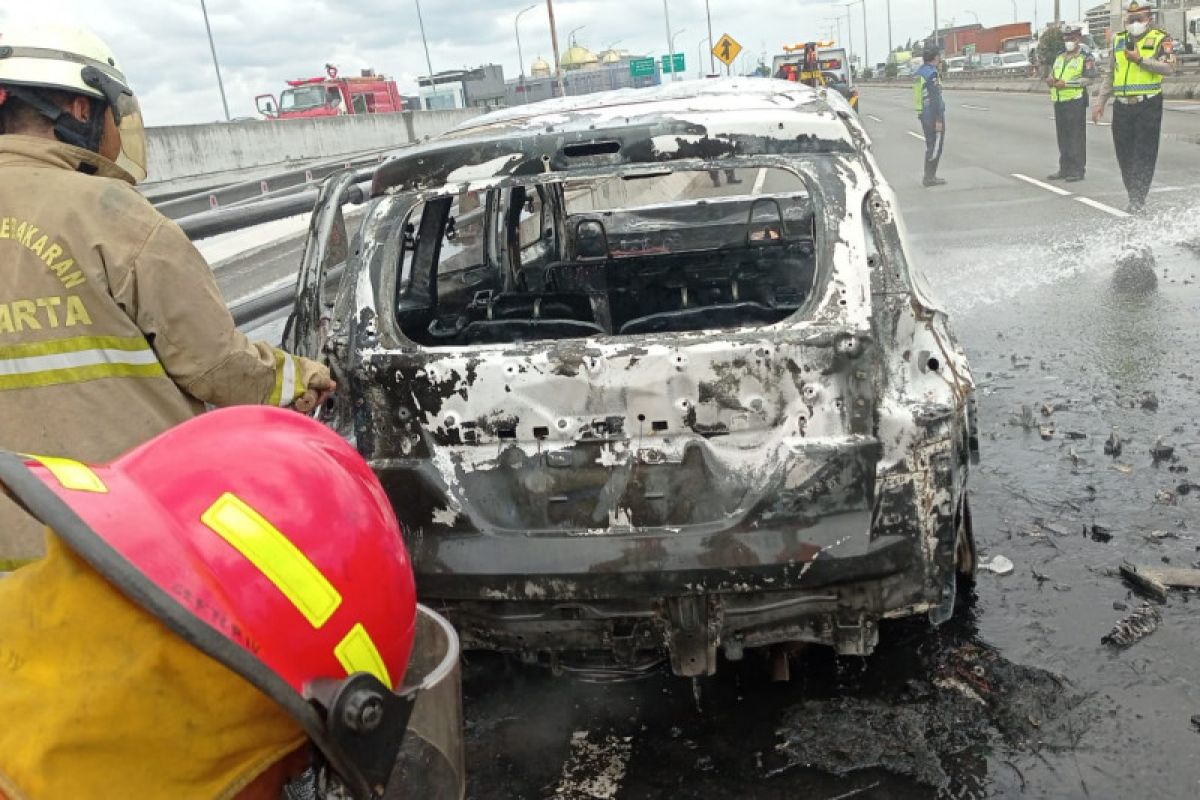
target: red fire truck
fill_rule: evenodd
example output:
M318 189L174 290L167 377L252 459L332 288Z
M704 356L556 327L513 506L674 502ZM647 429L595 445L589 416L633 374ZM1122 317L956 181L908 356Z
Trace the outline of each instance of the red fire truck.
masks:
M285 119L396 112L403 110L403 102L395 81L375 74L373 70L364 70L362 75L357 77L340 77L336 66L326 64L326 76L287 81L289 88L284 90L277 101L271 93L256 96L256 105L260 113L271 119Z

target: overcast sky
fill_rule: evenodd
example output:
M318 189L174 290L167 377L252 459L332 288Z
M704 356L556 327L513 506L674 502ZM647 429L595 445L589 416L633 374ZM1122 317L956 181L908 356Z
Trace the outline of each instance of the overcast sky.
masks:
M327 61L350 73L369 66L397 79L403 94L416 94L416 77L427 72L414 0L206 0L232 116L254 116L254 95L280 92L286 79L320 75ZM199 0L0 0L0 32L31 14L90 27L114 48L140 98L148 126L215 121L223 116ZM431 63L435 71L499 62L508 78L516 75L518 62L513 22L515 14L535 0L422 0ZM753 60L780 52L783 45L829 35L837 13L842 15L842 40L847 40L844 8L817 0L710 0L714 37L727 32L742 43ZM657 55L667 51L663 4L657 0L555 0L555 10L562 49L570 29L584 26L577 34L578 43L598 51L615 42L619 49ZM703 0L669 0L671 28L684 30L676 39L676 51L685 52L689 74L694 76L700 40L707 35ZM938 0L943 23L970 24L975 13L984 25L1013 22L1013 0ZM928 32L933 27L933 0L891 0L892 38L898 44ZM526 65L538 56L552 60L545 0L537 0L536 7L521 18L521 39ZM888 37L886 0L866 0L871 61L882 61L886 53ZM1015 0L1021 19L1032 21L1036 1L1039 22L1052 15L1053 0ZM854 48L860 53L863 43L862 5L852 8ZM1079 1L1063 0L1063 15L1073 18Z

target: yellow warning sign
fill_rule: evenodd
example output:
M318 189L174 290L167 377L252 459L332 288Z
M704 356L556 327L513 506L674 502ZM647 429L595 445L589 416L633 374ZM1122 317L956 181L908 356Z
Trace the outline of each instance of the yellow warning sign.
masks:
M731 65L743 49L741 45L728 34L723 34L712 49L712 53L727 66Z

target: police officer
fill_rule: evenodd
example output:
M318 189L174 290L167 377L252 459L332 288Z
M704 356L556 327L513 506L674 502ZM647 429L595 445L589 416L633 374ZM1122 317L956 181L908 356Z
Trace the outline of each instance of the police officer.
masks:
M1166 33L1151 26L1153 7L1137 0L1131 0L1126 7L1126 28L1114 36L1112 56L1101 81L1098 100L1092 112L1093 123L1103 118L1109 97L1115 101L1112 129L1116 155L1129 200L1128 211L1134 213L1142 212L1154 174L1158 153L1163 110L1162 87L1163 77L1174 73L1173 45Z
M207 263L177 225L154 209L132 186L145 175L145 140L140 111L114 53L92 33L67 26L12 24L0 39L0 447L22 452L52 452L101 463L205 410L206 405L316 403L334 388L327 367L248 339L236 329ZM41 531L0 498L0 572L46 552Z
M1047 176L1047 180L1064 180L1070 182L1083 180L1086 166L1086 129L1088 98L1087 87L1096 76L1094 59L1082 46L1082 29L1078 26L1069 26L1064 29L1065 51L1056 58L1046 79L1054 106L1059 158L1059 171Z
M940 51L935 47L928 47L922 52L923 64L916 70L913 89L915 108L923 129L926 146L924 165L923 186L928 187L943 185L947 182L936 174L943 148L945 128L945 109L939 68L941 63Z

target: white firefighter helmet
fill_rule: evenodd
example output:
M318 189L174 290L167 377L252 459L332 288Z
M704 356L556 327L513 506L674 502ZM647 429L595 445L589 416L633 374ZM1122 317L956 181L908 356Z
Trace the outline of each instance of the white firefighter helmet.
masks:
M140 108L126 78L110 48L96 35L84 29L41 23L14 24L0 31L0 87L32 106L56 123L56 136L71 144L97 151L103 120L93 123L89 132L72 118L28 89L45 89L83 95L103 101L111 111L121 135L122 147L117 163L138 181L146 177L145 136Z

